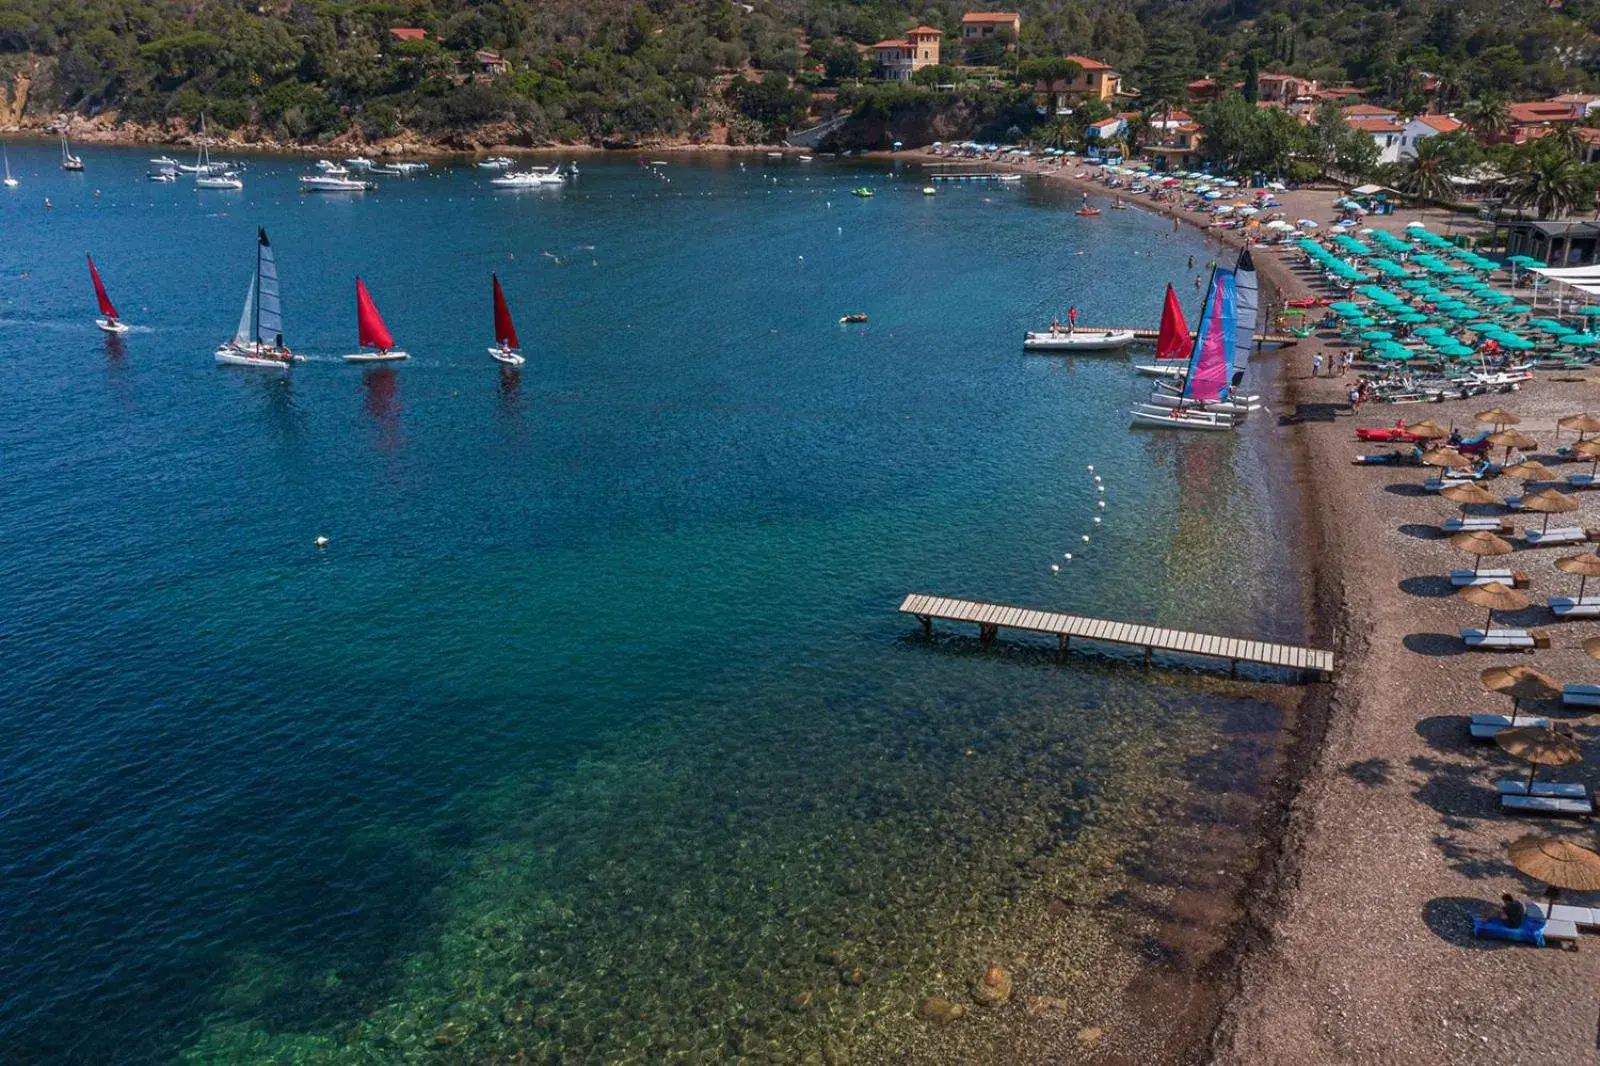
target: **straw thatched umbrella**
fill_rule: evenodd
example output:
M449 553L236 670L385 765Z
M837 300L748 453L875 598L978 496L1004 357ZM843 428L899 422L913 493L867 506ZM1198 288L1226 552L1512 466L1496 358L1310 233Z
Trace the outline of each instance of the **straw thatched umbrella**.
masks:
M1485 632L1492 628L1493 614L1496 610L1506 611L1526 609L1532 603L1526 596L1507 585L1499 582L1491 582L1486 584L1466 586L1458 591L1459 598L1487 610Z
M1557 437L1561 428L1571 429L1578 432L1580 443L1589 433L1600 432L1600 418L1587 412L1582 412L1577 414L1561 417L1557 422L1558 429Z
M1556 475L1541 463L1533 460L1528 460L1505 468L1502 473L1508 476L1522 480L1529 484L1540 482L1552 482L1558 479Z
M1600 440L1582 440L1571 446L1571 454L1580 460L1590 460L1591 464L1590 479L1595 478L1600 472Z
M1584 640L1581 646L1587 655L1593 658L1600 659L1600 637L1592 637Z
M1577 599L1582 600L1588 576L1600 577L1600 553L1589 552L1557 559L1554 565L1563 572L1580 576L1580 586Z
M1501 408L1497 407L1486 411L1477 413L1475 417L1478 422L1491 425L1500 428L1504 426L1520 424L1521 418Z
M1421 440L1435 440L1450 437L1450 431L1433 420L1427 419L1408 427L1407 432Z
M1485 687L1492 691L1510 696L1513 700L1513 718L1518 714L1521 700L1552 700L1561 698L1561 689L1557 682L1541 672L1529 667L1517 665L1491 667L1483 671L1480 678Z
M1464 483L1447 486L1440 491L1440 496L1460 506L1463 518L1467 515L1467 507L1471 505L1500 504L1500 499L1477 483L1465 482Z
M1485 438L1490 445L1505 447L1505 459L1508 460L1513 447L1525 451L1538 447L1537 441L1526 434L1514 429L1506 429L1492 433Z
M1576 891L1600 891L1600 855L1569 840L1529 833L1507 845L1508 858L1519 871L1554 888Z
M1531 764L1527 791L1532 794L1534 777L1539 766L1555 766L1576 764L1583 760L1581 748L1571 737L1544 726L1523 726L1503 729L1495 733L1496 744L1513 757Z
M1482 555L1502 555L1511 554L1514 550L1513 546L1507 541L1487 531L1475 531L1455 534L1450 539L1452 546L1475 556L1474 574L1478 571Z
M1551 514L1568 513L1579 509L1579 503L1575 497L1561 493L1553 489L1548 489L1524 496L1521 509L1545 515L1541 532L1547 532Z

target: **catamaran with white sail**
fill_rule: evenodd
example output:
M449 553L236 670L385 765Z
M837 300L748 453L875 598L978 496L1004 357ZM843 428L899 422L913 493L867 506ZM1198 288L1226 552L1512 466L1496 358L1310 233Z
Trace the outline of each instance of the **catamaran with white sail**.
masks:
M493 290L493 321L496 345L488 349L490 356L502 364L513 366L521 366L526 361L519 351L520 344L503 290L497 276L492 274Z
M80 157L72 154L66 133L62 133L60 140L61 145L62 159L61 165L62 169L70 171L84 171L84 165Z
M354 353L344 356L345 361L356 363L401 361L409 359L409 353L396 349L394 340L361 278L357 276L356 281L358 343L361 347L375 350Z
M4 175L3 184L5 188L17 188L20 182L12 176L9 167L9 160L8 153L5 152L4 146L0 146L0 159L3 159L4 165Z
M235 335L215 350L216 363L227 365L285 369L304 358L291 352L284 343L277 271L274 254L264 228L258 230L255 267Z
M121 321L119 314L108 294L91 255L87 255L88 266L96 296L99 310L103 317L97 319L96 324L102 330L109 333L118 334L129 332L129 327Z

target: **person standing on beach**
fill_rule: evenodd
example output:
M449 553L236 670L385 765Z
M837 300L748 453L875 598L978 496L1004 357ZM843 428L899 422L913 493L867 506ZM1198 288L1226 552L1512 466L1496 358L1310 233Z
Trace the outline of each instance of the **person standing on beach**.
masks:
M1312 377L1320 377L1322 373L1323 358L1320 352L1313 355L1312 362Z

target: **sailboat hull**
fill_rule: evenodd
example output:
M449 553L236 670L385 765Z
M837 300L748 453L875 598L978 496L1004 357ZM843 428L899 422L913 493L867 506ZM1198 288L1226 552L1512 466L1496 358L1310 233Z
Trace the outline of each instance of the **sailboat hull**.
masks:
M497 361L503 364L515 366L522 366L525 362L524 357L516 352L498 348L489 348L488 353Z
M240 366L281 369L286 370L295 362L303 361L303 357L287 352L276 352L266 349L241 348L231 344L220 345L215 354L215 361L220 365Z
M102 318L96 320L96 325L102 330L108 333L115 334L123 334L129 332L130 327L120 321Z
M410 359L409 353L398 350L392 350L383 352L361 352L348 354L343 357L345 362L356 363L376 363L402 361Z
M1149 428L1186 429L1212 431L1229 431L1237 428L1237 423L1229 416L1198 412L1191 410L1179 411L1160 408L1140 407L1131 412L1132 425Z

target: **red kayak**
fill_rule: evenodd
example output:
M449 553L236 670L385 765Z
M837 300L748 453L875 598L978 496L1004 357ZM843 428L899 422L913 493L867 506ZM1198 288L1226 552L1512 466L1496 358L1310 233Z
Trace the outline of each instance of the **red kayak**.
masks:
M1421 439L1407 430L1405 423L1401 420L1394 427L1386 428L1358 428L1356 432L1358 440L1379 442L1418 443Z

